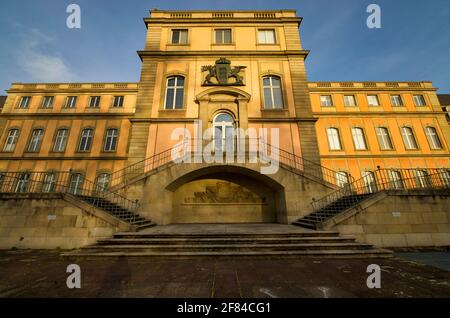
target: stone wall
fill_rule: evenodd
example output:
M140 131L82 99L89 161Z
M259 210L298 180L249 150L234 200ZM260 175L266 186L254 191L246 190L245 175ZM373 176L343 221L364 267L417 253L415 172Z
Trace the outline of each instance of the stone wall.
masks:
M20 248L45 249L59 248L64 249L71 249L95 243L97 239L110 237L117 231L126 228L121 224L108 221L108 215L104 218L98 213L105 213L84 208L82 203L76 203L68 202L64 196L59 194L41 194L37 195L29 194L0 194L0 249Z
M438 194L433 195L429 193L413 194L406 194L382 193L380 197L371 204L349 218L335 226L331 228L337 230L342 234L350 234L356 236L359 241L366 242L382 247L407 247L450 246L450 195Z

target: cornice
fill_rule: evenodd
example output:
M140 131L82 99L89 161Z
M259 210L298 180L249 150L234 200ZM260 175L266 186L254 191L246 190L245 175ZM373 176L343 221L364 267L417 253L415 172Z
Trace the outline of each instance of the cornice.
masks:
M184 56L189 57L195 57L199 56L203 57L218 56L256 56L271 57L275 56L277 57L298 56L307 57L309 53L309 50L289 50L267 51L258 51L254 50L250 51L245 50L241 51L222 51L224 50L216 51L175 51L157 51L143 50L137 52L141 60L145 57L180 57Z

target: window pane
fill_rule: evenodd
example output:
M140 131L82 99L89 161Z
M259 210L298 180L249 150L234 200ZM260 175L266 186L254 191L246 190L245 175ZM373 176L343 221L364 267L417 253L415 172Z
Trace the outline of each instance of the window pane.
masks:
M365 150L366 148L365 140L363 130L360 128L353 128L352 131L354 143L357 150Z
M379 104L378 97L375 95L368 95L367 98L369 106L379 106Z
M169 88L167 89L166 104L166 109L173 109L174 95L174 88Z
M183 97L184 89L177 89L176 91L175 108L178 109L182 109L183 107Z
M270 82L270 78L268 77L264 78L263 79L263 83L264 87L269 87L271 85Z
M224 30L224 43L232 43L231 32L232 34L231 30Z
M172 34L172 42L173 44L177 44L180 43L180 33L181 32L177 31L174 30Z
M283 108L283 100L282 95L281 88L275 88L273 89L274 99L274 108Z
M179 87L184 87L184 77L178 76L176 78L176 86Z
M348 95L344 96L344 102L345 106L356 106L356 101L354 96L352 95Z
M215 38L216 36L215 42L219 44L222 43L223 43L222 36L222 30L216 30L215 33Z
M265 108L273 108L272 97L271 89L269 88L264 88L264 98Z
M187 30L181 30L180 33L180 42L178 43L183 44L187 44L188 33Z
M320 96L321 107L322 106L332 106L332 99L330 95L324 95Z
M433 127L426 127L425 130L428 141L430 145L430 148L435 150L438 149L442 149L442 144L437 133L437 130Z
M340 142L339 133L338 129L334 128L330 128L328 129L327 130L328 140L329 142L330 150L340 150L341 148Z

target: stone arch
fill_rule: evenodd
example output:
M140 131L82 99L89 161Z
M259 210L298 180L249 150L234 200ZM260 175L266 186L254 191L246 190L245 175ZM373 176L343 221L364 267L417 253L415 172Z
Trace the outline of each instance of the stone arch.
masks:
M243 100L250 101L251 97L251 95L243 90L233 87L228 86L226 87L214 87L206 90L200 93L196 96L196 101L198 102L206 100L209 100L210 96L213 95L223 94L233 96L237 99L241 99Z
M172 223L270 223L277 222L279 215L285 213L286 207L283 186L275 180L252 169L240 166L230 165L212 165L186 172L168 184L166 189L173 193L172 200L173 204L172 215Z

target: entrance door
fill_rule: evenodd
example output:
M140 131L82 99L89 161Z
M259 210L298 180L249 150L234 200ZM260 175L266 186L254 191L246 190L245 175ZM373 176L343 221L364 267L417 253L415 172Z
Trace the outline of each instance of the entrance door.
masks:
M233 137L234 121L231 115L227 113L220 113L215 116L213 123L214 131L214 135L215 147L216 151L226 151L228 147L228 149L232 150L234 145L233 141Z

